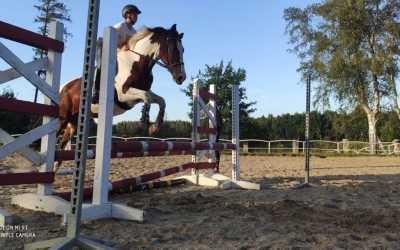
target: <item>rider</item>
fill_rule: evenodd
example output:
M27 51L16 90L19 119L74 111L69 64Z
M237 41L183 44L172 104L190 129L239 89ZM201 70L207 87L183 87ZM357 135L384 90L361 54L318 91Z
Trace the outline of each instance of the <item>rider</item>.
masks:
M118 50L127 50L128 48L126 45L127 40L136 33L136 29L132 26L137 22L138 16L141 12L137 6L130 4L127 5L122 8L122 15L124 20L118 23L113 26L116 30L117 34L117 46ZM95 80L93 88L93 92L92 103L99 103L100 80L101 64L101 57L102 41L100 37L97 43L96 56L96 61Z

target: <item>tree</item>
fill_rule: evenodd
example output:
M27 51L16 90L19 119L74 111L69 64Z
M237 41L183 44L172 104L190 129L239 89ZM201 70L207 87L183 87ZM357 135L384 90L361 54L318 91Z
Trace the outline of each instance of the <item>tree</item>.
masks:
M390 98L392 101L392 106L393 110L396 114L399 120L400 120L400 99L399 88L400 88L396 82L396 78L398 77L398 72L393 72L392 78L391 81L391 87L390 91L391 95Z
M39 14L35 17L34 22L39 24L39 33L44 36L48 36L49 32L49 26L50 22L54 21L67 22L72 22L69 14L69 10L64 3L60 2L57 0L38 0L39 3L33 7L38 10ZM34 56L35 59L42 58L46 55L46 51L39 49L35 48L34 51L35 55ZM64 27L64 42L66 42L69 37L72 37L72 34L68 32L66 27ZM38 101L37 100L38 90L36 87L34 102ZM43 76L45 72L39 72L39 75Z
M392 85L390 81L393 71L397 72L398 65L399 39L400 28L399 23L400 2L396 0L325 0L318 4L312 4L304 9L292 8L285 9L284 17L287 22L287 28L290 38L290 42L293 46L292 52L296 53L301 60L299 69L304 79L311 74L313 79L318 81L316 101L323 105L329 105L330 98L334 97L345 109L350 110L359 107L365 112L368 122L368 132L371 152L375 152L377 140L376 124L382 98L390 95L389 90Z
M32 115L28 114L20 113L16 113L5 111L0 111L0 128L6 131L11 134L21 134L25 133L30 130L30 123ZM6 98L12 100L16 100L16 96L12 89L6 88L5 88L0 95L0 97Z
M231 96L232 98L230 85L234 84L239 85L246 80L246 71L241 68L235 70L230 61L225 67L223 60L219 64L211 66L207 65L206 66L204 73L200 71L195 77L191 79L197 78L208 88L210 84L215 84L216 86L217 99L216 106L220 113L222 124L230 124L223 127L221 133L224 136L229 136L231 132ZM245 130L250 128L250 114L256 111L254 107L256 102L247 102L246 90L244 86L239 86L239 92L240 102L239 106L240 114L240 123L241 131L246 132ZM183 91L190 99L189 104L191 111L193 106L192 95L193 85L191 82ZM189 114L190 119L192 116L192 110Z

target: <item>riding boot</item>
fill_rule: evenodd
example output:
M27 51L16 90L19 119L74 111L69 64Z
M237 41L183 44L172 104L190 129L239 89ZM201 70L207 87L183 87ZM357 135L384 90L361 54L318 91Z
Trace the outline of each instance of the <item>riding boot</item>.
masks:
M93 88L92 103L94 104L98 104L99 102L100 83L101 68L96 68L95 70L95 74L94 79L95 77Z
M92 103L94 104L98 104L99 102L100 82L101 70L102 50L103 41L101 37L99 38L98 39L96 45L96 57L95 55L96 63L94 77L94 82L92 90Z

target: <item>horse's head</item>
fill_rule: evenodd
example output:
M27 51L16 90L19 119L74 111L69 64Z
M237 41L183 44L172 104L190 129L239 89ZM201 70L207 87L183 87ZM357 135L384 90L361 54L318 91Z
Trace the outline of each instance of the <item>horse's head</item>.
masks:
M169 29L164 29L160 36L154 36L158 38L159 46L159 50L158 59L161 60L163 66L168 69L168 70L172 75L177 84L181 84L185 81L186 77L183 56L184 49L182 43L183 33L179 33L176 28L176 23Z
M132 73L138 71L139 64L152 66L156 63L167 69L172 75L177 84L182 84L186 78L183 56L184 49L182 43L183 33L179 33L176 28L175 24L169 29L167 29L160 27L151 28L145 27L140 30L128 40L128 44L129 56L135 57L139 56L139 58L130 66L122 74L119 69L118 73L124 75L120 77L125 81L128 77L128 81L132 81ZM125 56L122 56L121 61L131 62L131 60L122 60ZM122 69L125 67L119 63L118 67ZM125 52L122 51L122 55L126 55ZM151 68L150 70L144 70L147 72L151 72ZM151 83L147 85L151 86Z

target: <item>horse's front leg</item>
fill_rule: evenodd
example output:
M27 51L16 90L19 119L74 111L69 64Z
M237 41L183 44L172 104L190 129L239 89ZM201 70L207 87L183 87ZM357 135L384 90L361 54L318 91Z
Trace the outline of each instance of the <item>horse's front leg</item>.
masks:
M156 133L160 130L161 125L163 122L164 115L165 111L165 102L163 98L155 94L151 91L145 91L133 88L129 88L125 93L118 93L118 97L119 101L124 102L133 102L137 103L143 101L144 105L150 105L153 103L155 103L159 105L159 110L155 123L150 126L148 130L150 136Z
M158 132L160 129L164 119L165 109L166 105L165 101L162 97L157 95L150 91L151 95L151 103L154 103L158 104L159 108L159 111L154 124L152 124L149 128L149 135L151 136Z
M140 120L140 125L143 129L143 127L147 129L150 125L150 103L144 103L143 107L142 108L142 114Z

